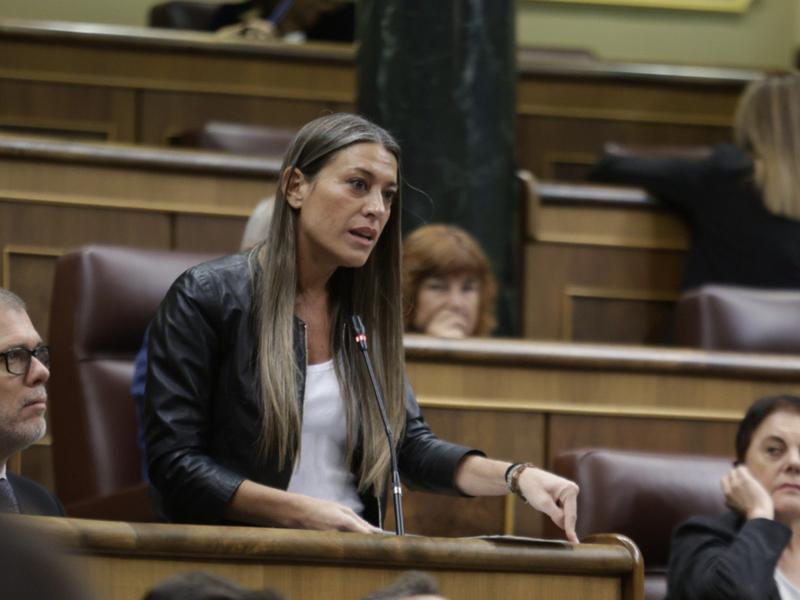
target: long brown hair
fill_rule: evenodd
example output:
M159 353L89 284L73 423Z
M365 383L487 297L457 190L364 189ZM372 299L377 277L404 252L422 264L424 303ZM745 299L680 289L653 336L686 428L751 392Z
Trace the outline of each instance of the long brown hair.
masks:
M790 74L781 76L773 76L751 83L745 91L738 104L735 122L735 135L737 143L754 154L756 183L761 190L765 207L774 214L800 220L800 74Z
M480 282L480 302L476 327L472 335L487 336L493 331L496 325L495 304L497 288L496 280L489 260L477 241L468 233L455 225L437 224L430 224L421 227L409 234L404 243L403 266L403 286L404 320L406 330L412 332L416 308L416 301L420 286L423 280L431 276L444 276L464 273L476 276Z
M301 418L297 402L298 376L306 366L296 364L294 345L294 311L298 280L296 246L299 212L289 206L285 196L289 173L299 170L307 180L313 181L322 168L341 150L358 143L378 143L395 156L398 166L398 189L400 184L400 147L387 131L357 115L338 113L318 118L301 129L287 152L281 170L282 178L276 194L267 252L262 243L251 251L250 261L254 284L254 313L258 330L258 360L263 421L261 449L264 453L277 452L281 466L296 461L300 447ZM337 377L346 408L348 462L352 462L359 442L362 449L357 489L362 492L374 485L376 493L382 493L389 467L389 452L368 374L353 344L350 323L352 314L360 314L369 332L370 349L377 377L383 388L390 420L397 440L402 439L405 420L404 364L400 271L401 256L400 199L398 194L383 232L364 266L360 268L337 268L328 284L331 301L331 345Z

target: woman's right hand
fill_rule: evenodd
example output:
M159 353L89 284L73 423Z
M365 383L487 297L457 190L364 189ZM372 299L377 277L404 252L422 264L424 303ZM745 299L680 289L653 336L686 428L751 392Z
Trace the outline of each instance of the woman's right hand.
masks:
M280 527L317 530L333 530L366 533L382 533L382 530L372 525L358 515L351 509L332 501L319 499L266 486L246 479L241 484L230 501L225 514L226 518L240 522L272 527Z
M725 494L727 504L734 510L749 519L760 518L774 519L774 505L771 497L767 491L761 484L750 472L746 466L740 464L724 476L721 483Z
M346 531L362 533L384 533L381 529L374 526L359 516L351 509L335 502L315 498L307 496L301 496L295 517L296 522L290 526L297 528L316 530L329 530Z

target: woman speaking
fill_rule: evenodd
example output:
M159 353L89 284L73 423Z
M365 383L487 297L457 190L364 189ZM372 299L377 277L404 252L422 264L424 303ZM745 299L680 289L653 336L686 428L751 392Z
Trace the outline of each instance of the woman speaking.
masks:
M476 496L518 493L534 507L548 514L575 542L576 484L524 463L515 465L487 459L479 452L437 439L428 426L405 379L402 332L399 146L386 131L364 119L347 113L318 118L301 129L284 159L268 239L248 253L227 257L189 269L175 282L161 306L151 329L146 401L147 460L159 510L169 520L201 523L232 522L323 530L380 531L390 455L368 374L352 341L351 316L360 314L366 326L377 379L383 388L403 479L425 490Z

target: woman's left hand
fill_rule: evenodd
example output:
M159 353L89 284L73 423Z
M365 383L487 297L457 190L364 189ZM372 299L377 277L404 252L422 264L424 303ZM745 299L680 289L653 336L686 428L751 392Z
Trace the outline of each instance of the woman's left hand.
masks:
M518 482L521 493L532 507L548 515L554 523L564 530L568 540L575 543L579 542L575 529L577 517L577 498L579 491L578 485L571 481L537 468L528 467L521 473Z

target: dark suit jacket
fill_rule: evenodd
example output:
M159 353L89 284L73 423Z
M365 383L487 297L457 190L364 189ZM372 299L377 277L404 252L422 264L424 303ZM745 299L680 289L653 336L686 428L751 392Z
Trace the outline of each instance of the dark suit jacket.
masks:
M746 521L738 514L730 512L717 517L693 517L678 527L673 538L668 569L668 600L781 600L774 578L775 569L781 554L791 539L791 529L776 521L767 519L754 519Z
M39 484L27 478L7 472L7 477L15 493L22 514L49 516L65 516L64 508L58 499L45 488Z

